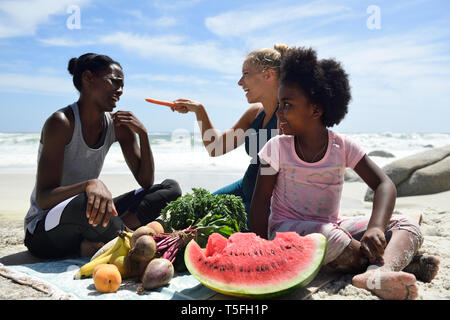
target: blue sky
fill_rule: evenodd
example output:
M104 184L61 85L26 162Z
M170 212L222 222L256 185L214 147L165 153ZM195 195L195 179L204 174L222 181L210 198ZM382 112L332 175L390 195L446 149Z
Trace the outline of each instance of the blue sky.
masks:
M350 77L353 98L348 115L335 130L345 132L449 132L450 104L450 2L417 0L399 1L298 1L274 0L268 1L158 0L150 1L88 0L0 0L0 132L39 132L45 120L52 112L77 100L78 94L74 88L67 67L68 60L87 52L103 53L120 62L125 72L125 89L117 108L134 112L151 132L172 131L179 128L193 131L196 125L193 114L184 115L170 112L167 108L149 104L143 100L147 97L170 100L187 98L199 101L206 106L213 124L221 130L231 127L248 107L243 91L237 84L241 71L242 61L247 53L257 48L272 47L274 43L285 43L291 46L313 46L321 58L333 57L342 62Z

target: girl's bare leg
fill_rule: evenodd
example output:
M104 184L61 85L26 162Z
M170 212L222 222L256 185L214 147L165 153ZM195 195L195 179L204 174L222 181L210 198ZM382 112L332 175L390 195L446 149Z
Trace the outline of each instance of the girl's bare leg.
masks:
M354 239L352 239L350 243L344 250L336 259L326 265L334 271L349 273L357 273L361 272L366 269L369 264L368 259L364 257L361 253L360 248L360 242Z
M384 261L382 265L372 265L368 267L366 272L356 275L352 280L352 284L357 287L366 289L380 297L386 299L416 299L418 295L418 289L416 285L416 279L414 275L402 271L411 261L417 251L420 244L418 239L411 232L404 230L393 230L391 239L385 249L383 257Z
M431 282L437 274L439 269L440 259L436 256L424 254L415 255L409 265L403 269L403 271L414 274L416 277L416 279L425 282Z

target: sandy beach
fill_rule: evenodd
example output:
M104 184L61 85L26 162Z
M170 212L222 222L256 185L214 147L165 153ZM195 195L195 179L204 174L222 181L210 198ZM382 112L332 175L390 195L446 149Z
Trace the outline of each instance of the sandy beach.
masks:
M450 299L450 254L448 250L450 246L450 191L430 195L407 197L401 197L397 199L394 213L414 214L423 213L422 229L426 239L419 251L439 256L441 260L440 269L436 278L430 283L417 282L419 289L419 299L427 300L442 299ZM26 249L23 245L23 218L28 208L30 194L34 184L35 174L0 174L0 259ZM161 181L165 178L171 178L177 180L180 184L184 193L190 192L192 187L204 187L212 192L225 185L234 181L240 177L240 172L230 172L226 174L220 174L209 172L174 172L162 172L156 175L155 183ZM314 300L329 299L369 300L378 298L365 290L359 289L351 285L352 275L343 275L309 297ZM345 182L341 204L341 215L350 216L370 214L371 210L371 203L363 201L367 186L362 182ZM0 299L47 299L46 295L30 287L22 286L0 276ZM119 174L105 174L100 177L110 189L114 197L138 187L131 175Z

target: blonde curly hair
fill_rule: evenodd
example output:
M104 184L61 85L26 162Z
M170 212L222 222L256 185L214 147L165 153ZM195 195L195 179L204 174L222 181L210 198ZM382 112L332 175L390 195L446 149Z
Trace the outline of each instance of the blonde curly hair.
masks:
M286 44L275 44L273 49L268 48L258 49L253 51L248 54L245 60L253 64L257 67L262 71L269 69L274 69L278 77L280 74L280 68L281 60L282 56L286 53L289 48Z

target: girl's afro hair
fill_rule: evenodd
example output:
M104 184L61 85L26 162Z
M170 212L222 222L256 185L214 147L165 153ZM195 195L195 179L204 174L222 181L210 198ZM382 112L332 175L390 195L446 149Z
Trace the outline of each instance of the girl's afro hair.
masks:
M316 51L311 48L297 47L291 47L287 51L282 60L280 70L280 82L284 84L291 84L298 85L302 90L310 102L317 105L323 109L322 123L327 127L331 127L338 124L344 118L348 111L348 105L351 99L351 92L347 73L343 69L341 63L333 59L318 59Z

